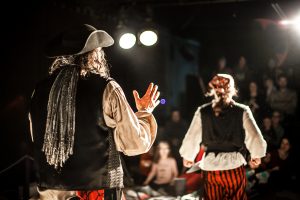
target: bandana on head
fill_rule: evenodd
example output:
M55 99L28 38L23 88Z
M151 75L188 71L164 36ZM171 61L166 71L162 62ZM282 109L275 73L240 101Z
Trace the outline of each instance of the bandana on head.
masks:
M227 78L223 76L217 75L209 82L209 85L210 89L211 89L215 90L217 94L225 94L230 92L230 79Z
M231 75L225 74L217 74L217 75L213 77L213 79L209 82L208 87L209 85L209 92L205 95L208 96L213 96L215 97L214 102L218 104L221 104L232 98L232 96L236 95L236 90L234 86L234 80Z

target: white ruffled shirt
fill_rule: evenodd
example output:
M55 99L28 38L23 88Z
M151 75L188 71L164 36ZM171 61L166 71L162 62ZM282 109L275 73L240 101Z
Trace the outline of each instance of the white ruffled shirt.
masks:
M260 130L257 125L250 109L248 106L244 106L245 110L243 114L243 125L245 132L245 144L251 155L251 158L260 158L265 156L267 144L262 135ZM218 153L216 156L215 153L209 153L207 156L205 152L201 161L197 163L201 169L207 171L228 170L236 168L247 164L246 160L242 154L238 152L231 152L227 153ZM189 128L182 143L180 150L180 155L186 160L190 161L194 161L200 149L200 144L202 141L202 132L203 134L202 126L200 106L195 113L193 119Z

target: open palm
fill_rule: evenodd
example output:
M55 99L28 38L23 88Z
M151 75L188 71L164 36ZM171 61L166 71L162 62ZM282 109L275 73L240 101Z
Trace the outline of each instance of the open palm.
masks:
M158 86L153 84L154 83L150 83L146 92L142 98L140 98L139 94L135 89L133 92L134 97L137 109L139 110L137 111L142 111L144 110L149 112L153 112L153 111L158 104L159 106L160 101L158 99L160 95L160 93L158 90Z

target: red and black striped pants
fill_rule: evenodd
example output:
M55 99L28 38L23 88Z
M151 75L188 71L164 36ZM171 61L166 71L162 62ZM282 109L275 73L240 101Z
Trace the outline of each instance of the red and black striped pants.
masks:
M246 179L244 166L242 166L235 169L230 170L212 171L203 171L204 179L204 194L205 200L247 200L246 191L245 193L246 183Z

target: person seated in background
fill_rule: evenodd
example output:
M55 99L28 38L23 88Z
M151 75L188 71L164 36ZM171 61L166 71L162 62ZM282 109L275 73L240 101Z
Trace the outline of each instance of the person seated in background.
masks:
M153 162L150 173L144 183L144 185L150 185L153 189L158 190L163 190L166 192L168 192L170 188L170 185L174 178L178 177L178 170L176 161L171 155L170 146L168 142L166 141L160 141L155 152Z
M266 77L264 81L264 94L266 98L266 102L268 102L270 97L273 93L277 91L277 89L272 78L268 77Z
M255 81L251 81L249 84L249 87L248 94L246 94L245 98L244 103L249 106L252 112L255 119L258 120L260 119L261 112L263 108L264 107L262 98L261 97L262 94L259 92L257 84Z
M239 92L241 96L244 96L245 92L246 92L248 83L252 73L248 67L246 58L244 56L240 56L237 66L235 67L233 72L234 76L235 81L236 79L236 84L239 89Z
M179 146L181 141L183 138L188 126L187 125L186 121L182 118L181 113L178 109L174 109L171 113L171 117L169 121L167 121L164 132L165 141L166 139L170 140L172 146L177 147Z
M278 111L273 111L271 121L272 119L272 127L275 133L274 141L274 145L277 147L279 147L280 143L281 140L284 135L285 132L284 129L281 124L281 113Z
M277 110L281 112L286 115L294 115L296 110L297 104L297 94L294 90L290 89L287 87L288 83L288 80L286 76L285 75L281 75L280 77L279 75L278 82L279 90L274 92L271 94L269 99L268 100L270 106L273 110Z
M180 161L181 162L177 162L180 172L182 168L182 166L181 157L178 151L181 144L181 142L187 130L188 126L185 120L182 118L181 113L178 109L174 109L171 113L171 117L169 121L167 121L164 132L163 136L163 140L166 140L170 142L173 154L176 161Z
M216 75L217 74L232 74L232 70L231 69L227 67L227 61L225 56L223 56L219 58L217 63L217 67L215 71L213 72L212 76Z
M261 130L264 138L265 139L267 143L267 147L268 151L272 150L278 146L277 139L277 137L274 130L272 126L272 121L270 117L267 116L263 118L263 122Z
M271 188L276 187L276 188L281 187L281 188L291 180L291 176L293 172L292 167L292 157L290 153L291 151L291 143L289 138L285 137L283 137L281 141L281 143L279 149L275 150L270 153L270 161L267 165L267 169L270 174L270 177L268 182L271 186Z
M283 188L288 186L292 179L293 173L292 157L290 153L291 151L291 144L289 138L285 137L283 137L279 148L269 153L264 160L265 164L265 170L255 175L259 179L266 177L265 173L268 173L267 178L268 176L268 185L270 189L278 189Z

